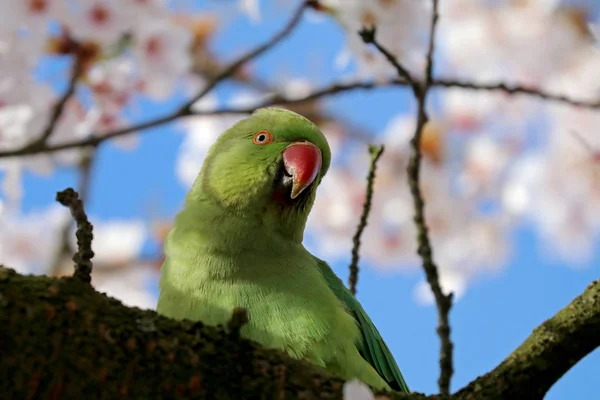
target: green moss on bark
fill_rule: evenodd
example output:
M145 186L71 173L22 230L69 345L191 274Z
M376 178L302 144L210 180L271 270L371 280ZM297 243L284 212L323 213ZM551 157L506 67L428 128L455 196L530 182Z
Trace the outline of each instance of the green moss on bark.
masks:
M119 302L95 291L89 284L72 278L57 279L41 276L23 276L10 269L0 268L0 368L2 379L0 390L3 398L57 398L146 399L161 398L239 399L342 399L343 380L327 374L302 361L292 360L280 352L262 348L258 344L231 336L223 328L172 320L158 315L152 311L125 307Z
M595 281L589 285L585 291L553 317L547 320L533 331L529 338L502 362L497 368L473 382L455 394L454 398L467 399L487 399L491 400L512 399L526 399L531 400L542 399L547 392L567 371L588 354L600 346L600 281Z
M125 307L118 301L95 291L89 284L73 278L53 278L42 276L23 276L10 269L0 267L0 391L2 398L19 399L95 398L100 399L171 399L342 399L343 381L305 362L291 359L282 353L239 338L220 327L213 327L187 321L181 322L162 317L151 311ZM554 317L537 328L529 339L493 371L479 378L450 398L457 399L538 399L576 362L600 345L600 282L595 282L579 297ZM440 397L411 394L387 394L387 399L436 399Z

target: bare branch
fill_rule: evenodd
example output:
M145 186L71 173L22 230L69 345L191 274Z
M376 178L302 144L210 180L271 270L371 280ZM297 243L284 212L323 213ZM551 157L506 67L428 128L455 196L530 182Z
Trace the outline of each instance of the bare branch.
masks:
M423 268L428 282L435 298L438 314L438 326L437 331L441 341L440 362L440 376L438 383L441 396L448 397L450 393L450 382L453 371L452 361L453 345L450 338L449 310L452 304L452 294L444 295L439 280L438 268L435 263L427 225L425 217L425 204L420 187L420 172L422 155L421 150L421 139L425 127L429 120L426 109L427 96L433 81L433 56L435 45L435 36L438 17L438 0L432 0L433 6L426 60L425 80L422 84L414 81L398 60L377 41L373 30L368 36L363 32L359 33L364 41L373 44L390 62L396 69L400 77L409 81L418 104L417 115L417 121L414 135L410 143L411 153L407 169L408 175L408 181L413 200L415 211L414 219L417 230L418 253L423 262Z
M78 80L83 72L83 64L79 57L76 54L73 58L73 64L67 88L55 105L52 110L49 121L39 137L35 139L24 147L24 149L44 149L48 140L55 130L58 122L64 111L66 105L70 98L74 95Z
M220 83L231 76L241 67L248 62L256 58L276 45L291 33L295 27L299 22L308 3L303 2L294 13L292 17L282 30L273 36L270 40L244 55L232 63L208 83L206 87L189 101L187 105L183 109L191 113L190 109L194 103L201 99Z
M193 105L207 94L220 83L228 78L242 66L270 49L290 34L299 22L307 5L305 2L300 5L284 28L273 36L270 40L232 62L211 80L199 93L194 96L173 113L143 123L120 129L104 134L92 133L90 137L83 140L68 142L48 147L45 142L50 135L68 99L74 90L75 82L81 71L81 64L77 61L69 89L63 98L58 104L51 120L50 128L46 129L42 136L44 140L37 140L33 143L16 150L0 151L0 158L30 155L42 153L50 153L71 148L84 147L95 147L106 140L158 126L171 122L180 118L197 114L192 109Z
M413 90L416 97L419 91L418 84L413 78L407 69L401 64L399 60L377 41L375 40L376 30L375 26L369 29L365 28L358 32L362 39L365 43L374 45L381 54L383 54L388 61L396 70L399 76L405 80L409 84Z
M600 109L600 99L591 101L573 99L568 96L548 93L540 89L531 88L519 85L514 85L503 83L488 83L490 84L474 83L460 80L442 79L434 79L430 86L446 88L458 88L467 90L484 91L493 91L502 92L511 95L521 94L553 102L562 103L567 105L589 109Z
M441 340L440 361L440 375L438 382L441 396L449 396L451 378L453 374L453 344L450 337L451 330L449 320L449 312L452 305L453 294L444 295L439 282L438 269L434 262L433 251L428 234L428 230L425 219L425 205L420 188L420 166L422 157L420 143L423 132L428 120L426 109L426 102L427 94L433 80L433 63L436 28L439 17L438 10L439 0L432 0L432 16L426 66L425 83L418 99L418 120L415 134L411 142L412 152L408 167L408 179L415 206L415 221L418 233L418 252L422 259L426 277L434 295L438 313L438 325L437 332Z
M337 83L321 89L316 90L308 95L300 98L289 98L280 94L275 94L268 99L252 107L240 108L224 108L208 111L185 111L189 106L188 102L174 112L142 123L119 129L104 134L94 133L88 138L81 140L76 140L50 146L26 146L20 149L0 151L0 158L16 157L44 153L51 153L67 149L83 147L95 147L104 142L112 139L166 124L185 117L194 116L233 114L249 114L260 108L272 106L286 106L305 103L333 95L355 90L369 90L381 87L402 86L410 86L405 80L393 80L385 83L367 82ZM571 99L566 96L552 94L516 85L512 86L504 83L480 84L444 79L432 79L430 87L456 88L480 91L498 91L513 95L521 94L539 98L545 100L588 109L600 109L600 100L588 101Z
M360 239L367 224L368 216L370 212L373 194L373 187L377 163L384 150L384 146L378 146L370 145L368 149L371 157L371 162L367 180L366 196L360 220L353 238L352 260L349 268L350 272L349 281L349 287L352 294L356 296L356 287L358 280L358 274L359 270L358 265L359 257Z
M69 207L71 213L77 224L76 236L77 238L78 251L74 254L73 259L75 263L75 270L74 277L84 282L91 283L92 260L94 253L91 248L93 237L93 226L89 221L85 212L83 203L79 198L79 194L70 188L68 188L63 191L57 193L56 200L65 206Z
M62 228L60 232L60 243L57 247L56 255L49 268L48 274L54 276L59 276L65 260L72 254L69 238L72 221L68 221ZM96 149L91 149L88 154L84 155L78 166L80 176L78 186L79 198L84 204L91 184L91 173L96 153Z

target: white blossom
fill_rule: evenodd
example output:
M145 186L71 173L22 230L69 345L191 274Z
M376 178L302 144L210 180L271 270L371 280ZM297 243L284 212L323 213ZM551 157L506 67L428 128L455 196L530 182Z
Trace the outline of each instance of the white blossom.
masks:
M177 80L190 69L191 61L189 54L192 36L190 31L182 26L171 24L167 18L148 19L136 32L134 51L136 58L136 62L139 67L144 92L152 97L160 99L168 98L176 87Z
M106 44L117 41L132 28L135 21L136 14L129 8L121 8L122 0L89 0L77 3L76 14L68 19L67 23L71 33L79 40L87 40L92 39Z

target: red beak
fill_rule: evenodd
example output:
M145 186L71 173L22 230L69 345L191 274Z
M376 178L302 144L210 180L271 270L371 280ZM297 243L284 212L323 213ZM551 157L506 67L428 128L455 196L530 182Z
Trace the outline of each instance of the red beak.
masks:
M294 142L286 148L283 153L283 158L284 166L288 174L292 176L293 184L291 194L291 199L295 199L303 191L315 180L320 170L322 163L321 151L313 144L307 141Z

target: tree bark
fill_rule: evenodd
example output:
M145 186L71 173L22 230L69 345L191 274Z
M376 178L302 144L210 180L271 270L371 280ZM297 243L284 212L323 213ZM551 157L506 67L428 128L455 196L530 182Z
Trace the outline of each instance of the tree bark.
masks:
M43 276L23 276L10 269L0 267L0 369L2 380L0 391L3 398L13 399L104 398L109 399L130 398L243 399L342 399L343 380L305 362L289 358L284 354L228 333L223 327L214 327L188 321L180 322L158 315L153 311L126 307L118 301L96 291L89 284L73 278L54 278ZM493 371L479 378L450 398L456 399L538 399L573 365L600 344L600 282L594 282L572 303L534 331L530 338ZM438 399L438 395L382 394L381 399Z

